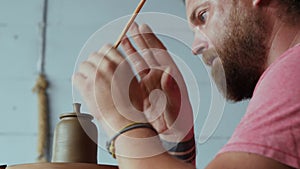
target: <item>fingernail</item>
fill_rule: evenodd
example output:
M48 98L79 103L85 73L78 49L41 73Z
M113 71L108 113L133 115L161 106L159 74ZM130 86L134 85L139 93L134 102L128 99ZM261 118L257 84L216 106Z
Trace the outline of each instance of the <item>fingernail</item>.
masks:
M134 21L129 30L129 31L132 35L133 34L137 33L138 27L137 23L135 22Z
M140 27L140 32L145 33L152 33L152 31L150 27L146 24L142 24Z

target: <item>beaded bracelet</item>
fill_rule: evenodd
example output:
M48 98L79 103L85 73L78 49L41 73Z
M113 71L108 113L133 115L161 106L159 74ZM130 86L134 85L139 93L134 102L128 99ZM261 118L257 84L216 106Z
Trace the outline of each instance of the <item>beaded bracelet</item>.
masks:
M115 141L117 138L118 137L122 134L128 131L139 128L148 128L152 130L157 134L159 133L153 128L153 126L149 123L133 123L129 124L124 127L115 135L106 143L106 147L108 151L112 156L114 158L116 158L115 151Z

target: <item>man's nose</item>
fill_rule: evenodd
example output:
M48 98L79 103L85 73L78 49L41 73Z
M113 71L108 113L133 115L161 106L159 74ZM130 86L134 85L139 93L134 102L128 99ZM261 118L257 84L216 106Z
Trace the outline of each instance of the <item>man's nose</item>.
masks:
M208 49L209 45L207 37L201 32L198 30L199 31L195 31L194 41L192 45L192 51L194 55L202 54L203 52L204 51Z

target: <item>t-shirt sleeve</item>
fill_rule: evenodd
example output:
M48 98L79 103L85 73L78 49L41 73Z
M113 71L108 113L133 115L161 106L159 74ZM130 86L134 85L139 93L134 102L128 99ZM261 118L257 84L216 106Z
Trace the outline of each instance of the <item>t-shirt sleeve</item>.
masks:
M245 115L242 119L228 143L224 146L218 154L229 152L245 152L258 154L275 160L292 167L296 168L300 168L300 46L288 51L274 62L264 73L260 79L256 87L252 98L250 101Z

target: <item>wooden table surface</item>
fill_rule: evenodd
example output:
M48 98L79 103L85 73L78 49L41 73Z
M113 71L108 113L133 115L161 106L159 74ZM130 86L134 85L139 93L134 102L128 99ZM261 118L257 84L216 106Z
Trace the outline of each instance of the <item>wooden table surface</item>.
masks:
M104 165L97 164L79 163L35 163L31 164L24 164L9 166L5 169L117 169L117 167L116 166Z

